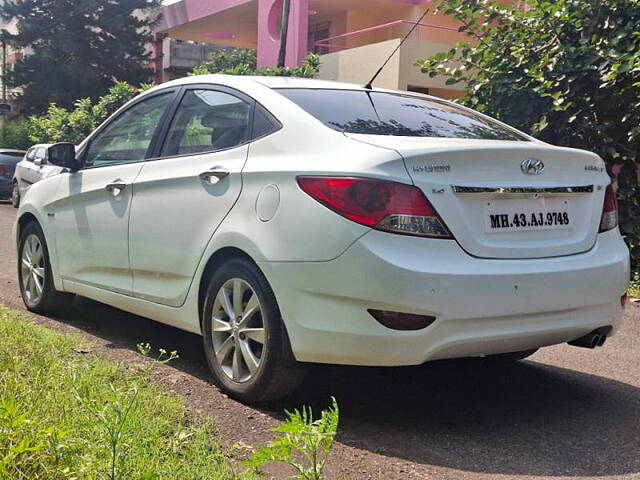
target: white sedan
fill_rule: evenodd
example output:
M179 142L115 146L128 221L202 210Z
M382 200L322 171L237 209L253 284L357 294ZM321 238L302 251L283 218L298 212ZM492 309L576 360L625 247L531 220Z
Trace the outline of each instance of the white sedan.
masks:
M69 143L48 147L49 161L68 170L33 185L23 199L14 231L19 261L19 282L26 307L45 315L67 304L70 294L78 294L203 336L205 353L217 384L231 395L245 401L262 401L284 396L299 384L309 362L377 366L417 365L435 359L476 356L520 359L541 347L565 342L592 348L601 344L620 326L629 276L629 253L617 227L617 203L601 158L593 153L548 145L472 110L431 97L315 80L207 75L177 80L152 88L124 106L75 149Z
M48 160L48 148L51 144L38 144L29 148L21 161L16 164L15 170L13 175L11 200L14 207L18 208L20 203L20 199L33 184L38 182L45 178L61 173L64 169L58 166L51 164Z

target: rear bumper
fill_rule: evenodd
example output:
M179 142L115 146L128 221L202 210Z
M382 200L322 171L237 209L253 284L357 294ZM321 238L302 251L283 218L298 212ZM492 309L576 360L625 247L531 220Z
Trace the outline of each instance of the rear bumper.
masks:
M627 248L617 231L600 234L593 249L583 254L548 259L506 260L479 259L469 256L453 241L404 237L371 230L343 254L331 262L283 263L260 263L261 267L274 288L296 358L301 361L361 365L395 366L420 364L433 359L475 356L523 350L570 341L602 326L612 326L614 334L622 318L621 295L627 290L629 277L629 258ZM430 315L438 318L431 326L419 331L396 331L384 327L368 314L368 308Z

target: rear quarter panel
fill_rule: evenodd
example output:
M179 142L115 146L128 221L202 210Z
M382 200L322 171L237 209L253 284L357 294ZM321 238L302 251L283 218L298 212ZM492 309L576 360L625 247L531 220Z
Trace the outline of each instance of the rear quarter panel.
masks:
M366 176L411 183L401 158L396 152L354 141L320 124L318 128L310 122L282 122L286 124L280 131L251 143L249 157L243 171L243 191L236 205L214 236L214 247L222 245L234 245L245 250L257 261L326 261L337 257L369 229L342 217L318 203L299 188L295 177L302 175Z

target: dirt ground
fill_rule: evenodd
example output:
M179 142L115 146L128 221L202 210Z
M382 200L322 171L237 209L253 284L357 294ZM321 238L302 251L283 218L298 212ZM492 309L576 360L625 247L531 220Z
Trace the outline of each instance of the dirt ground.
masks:
M483 360L438 361L419 367L393 369L315 366L298 395L286 403L255 409L229 399L211 383L199 337L78 297L66 318L34 318L59 330L80 332L97 345L93 349L125 362L140 362L135 344L148 341L153 347L179 351L180 359L168 365L155 367L152 374L170 390L183 396L197 414L212 416L225 442L247 450L270 439L269 429L278 424L283 409L305 404L320 408L327 405L331 394L337 398L342 412L339 435L328 465L329 477L343 475L347 479L484 479L595 478L640 479L640 304L630 305L622 331L599 349L590 350L563 345L542 349L528 361L505 365ZM0 302L11 308L24 308L17 289L15 258L9 232L16 212L9 204L0 204ZM275 478L286 478L288 471L276 468L270 471Z

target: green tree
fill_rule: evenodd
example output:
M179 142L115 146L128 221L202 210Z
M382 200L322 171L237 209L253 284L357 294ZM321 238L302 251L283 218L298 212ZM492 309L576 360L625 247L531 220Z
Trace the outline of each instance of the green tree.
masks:
M23 92L19 99L20 106L26 113L41 113L50 102L64 108L70 108L78 98L90 98L94 100L105 93L116 78L136 85L150 78L148 43L151 39L152 8L159 6L159 0L6 0L0 4L0 17L6 20L16 20L18 33L8 36L8 42L17 47L28 48L27 55L15 64L15 69L8 75L7 84L21 88Z
M0 146L3 148L25 150L33 144L28 137L29 129L29 123L26 119L16 118L0 120Z
M29 138L32 143L44 143L67 142L78 144L105 120L119 108L142 91L152 86L144 83L140 88L135 88L125 82L116 82L109 90L107 94L101 97L94 103L88 98L76 101L73 109L66 109L53 103L48 106L46 114L29 117Z
M257 68L257 62L256 51L252 49L245 49L230 48L220 50L211 54L208 62L194 69L189 75L195 75L217 73L233 75L261 75L288 76L312 78L317 75L320 65L319 56L312 53L308 54L303 63L300 67L279 67L271 68L263 67Z
M455 48L416 62L429 76L444 75L448 85L464 82L466 95L460 100L466 104L524 130L547 142L594 151L604 159L617 186L620 205L621 230L627 236L635 269L640 268L640 0L528 0L526 9L492 0L443 0L438 9L456 18L461 24L460 30L469 34L470 42L460 42Z

